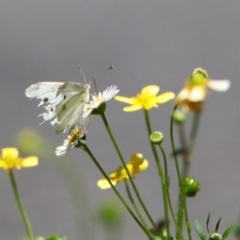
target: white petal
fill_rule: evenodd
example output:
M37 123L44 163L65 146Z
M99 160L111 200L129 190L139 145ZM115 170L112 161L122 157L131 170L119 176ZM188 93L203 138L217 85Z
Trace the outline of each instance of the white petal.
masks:
M213 90L220 92L223 92L228 90L231 84L230 80L209 80L208 83L208 87Z
M200 102L205 100L206 98L207 92L205 88L203 87L195 87L193 88L192 88L189 94L188 100L191 102Z
M189 94L189 89L187 88L183 88L177 96L175 100L177 105L178 104L179 104L188 98Z
M68 146L64 145L62 146L60 146L56 148L55 152L56 156L62 157L60 156L62 156L67 152L68 148Z
M116 88L118 87L114 85L115 86L111 86L106 89L103 93L102 95L103 101L107 101L114 97L119 91L120 90Z

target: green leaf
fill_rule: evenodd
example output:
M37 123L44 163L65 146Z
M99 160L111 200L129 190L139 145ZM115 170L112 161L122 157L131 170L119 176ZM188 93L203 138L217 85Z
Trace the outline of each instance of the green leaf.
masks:
M228 227L223 234L222 238L223 236L223 240L227 238L230 233L235 232L237 231L239 227L235 225L231 225L233 226Z
M195 222L195 226L198 234L201 239L202 240L207 240L207 238L201 226L197 220Z
M218 232L218 230L221 220L221 216L217 223L215 228L215 232Z
M209 230L209 226L210 216L210 212L209 212L206 223L208 234L210 231Z

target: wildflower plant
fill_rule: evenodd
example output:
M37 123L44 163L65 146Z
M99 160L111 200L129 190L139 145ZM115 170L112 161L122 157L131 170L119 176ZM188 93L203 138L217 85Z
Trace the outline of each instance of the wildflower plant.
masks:
M71 82L71 83L38 83L29 88L27 95L41 99L40 105L44 105L47 112L45 118L54 118L54 124L61 125L61 129L67 129L68 136L63 145L56 148L55 154L59 157L67 154L71 150L75 149L83 151L88 155L101 174L96 184L101 190L112 189L115 194L133 219L149 240L163 239L192 240L193 227L189 219L187 199L196 197L201 187L199 182L190 173L190 165L200 123L200 118L204 112L203 108L208 92L208 88L222 92L228 90L230 84L230 80L210 80L207 71L201 68L196 68L188 78L183 88L175 98L175 94L170 91L158 95L161 86L155 85L148 85L133 97L128 97L117 95L119 91L118 87L114 85L109 87L101 93L90 93L90 85L84 86ZM143 153L134 153L127 162L105 114L107 102L112 99L129 105L123 108L124 112L133 113L139 110L143 112L147 132L147 136L152 153L151 159L146 159ZM116 170L109 173L109 169L103 169L98 158L94 154L89 146L87 139L92 136L88 131L89 123L96 118L101 119L119 159ZM151 214L151 209L143 200L141 190L135 183L136 179L140 173L147 171L150 164L155 164L161 189L162 197L161 203L164 213L160 221L155 221ZM24 220L29 240L33 240L34 236L28 218L21 202L13 175L13 169L36 166L38 162L38 157L19 158L17 148L3 148L0 160L0 168L8 171L17 201ZM165 152L164 145L164 135L168 133L152 130L151 122L149 111L161 111L160 105L168 102L174 104L170 120L170 143L172 150L171 154ZM177 206L173 206L173 200L170 193L171 184L168 169L170 164L174 164L178 181L179 195ZM210 218L210 213L207 219L207 229L210 239L226 239L230 233L236 230L236 225L228 227L222 235L218 233L219 220L213 233L209 231L208 226ZM189 139L186 135L187 130L185 124L189 114L194 114ZM200 224L196 220L195 224L196 230L201 240L208 240ZM102 211L104 216L116 216L114 208ZM59 235L53 235L47 238L43 237L34 238L43 240L58 239L66 239ZM124 184L127 200L118 189L117 184ZM180 138L180 146L175 145L175 128ZM79 122L75 120L75 115L80 116ZM82 100L80 90L85 94ZM107 217L107 223L113 217ZM44 88L39 91L38 85ZM175 161L167 161L172 157ZM58 132L64 134L66 131ZM76 103L80 103L80 108ZM76 109L72 109L73 105Z

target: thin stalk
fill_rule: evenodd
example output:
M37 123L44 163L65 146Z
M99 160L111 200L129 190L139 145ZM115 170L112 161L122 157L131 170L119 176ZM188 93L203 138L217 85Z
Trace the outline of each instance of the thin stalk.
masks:
M182 167L181 176L183 179L187 177L190 165L190 163L188 160L187 146L187 142L185 132L184 124L180 124L182 125L178 125L179 141L180 139L181 148L183 151L183 156L182 154L183 159L183 163ZM182 230L183 220L184 215L183 204L186 206L186 199L185 194L183 195L180 191L179 195L178 214L177 213L178 219L178 228Z
M24 207L19 194L17 186L13 172L13 170L10 170L8 171L12 187L16 201L22 217L23 221L24 222L28 237L29 240L34 240L34 237L31 226L27 213Z
M152 225L155 226L155 224L152 218L143 201L139 193L131 175L127 167L121 152L116 141L114 136L108 123L104 113L103 113L100 115L102 119L108 133L113 144L118 155L123 166L126 171L129 178L131 184L139 202L144 211Z
M83 148L89 156L93 162L99 170L107 180L111 186L112 189L127 210L136 222L148 237L149 239L153 240L150 233L148 229L145 228L135 215L126 202L116 188L112 183L110 179L103 169L94 156L91 152L87 145L83 145Z
M182 184L182 182L179 165L177 157L175 145L174 141L173 126L173 117L174 113L177 108L177 105L175 105L173 110L172 112L170 124L170 135L171 143L174 159L177 175L179 184L180 192L179 208L178 217L178 225L176 237L178 239L180 239L180 233L182 230L182 225L181 220L182 222L182 217L179 218L179 214L180 216L184 213L182 212L184 209L184 188Z
M189 240L192 240L191 231L191 226L189 221L187 208L186 201L184 202L185 206L185 212L184 210L185 214L185 224L187 229L188 235Z
M148 227L138 208L133 198L128 184L126 180L124 180L126 191L130 201L137 215L141 222L147 230Z
M168 210L168 206L166 192L165 185L166 187L167 178L164 178L164 176L160 162L157 152L157 151L154 144L150 141L151 148L154 156L155 161L158 171L160 179L160 181L162 189L163 201L164 213L166 222L169 222ZM148 134L149 137L152 132L149 116L148 111L146 110L144 110L144 115L147 128ZM167 233L170 238L170 231L169 224L167 224Z
M183 151L183 156L182 154L183 160L183 162L181 174L182 178L184 178L188 176L189 169L190 165L190 160L189 162L188 157L187 142L185 132L184 124L182 124L178 126L179 140L180 140L181 148Z
M201 114L201 112L195 112L193 118L192 127L190 135L190 138L187 151L188 155L188 159L186 160L190 161L190 159L194 146L198 131L199 127L200 120Z

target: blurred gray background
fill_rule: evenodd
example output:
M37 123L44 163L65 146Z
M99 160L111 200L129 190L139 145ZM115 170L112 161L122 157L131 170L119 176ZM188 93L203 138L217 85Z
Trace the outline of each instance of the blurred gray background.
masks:
M1 116L0 127L0 147L14 146L14 135L23 128L36 128L40 135L54 142L53 152L55 147L61 145L65 137L54 135L55 128L46 123L40 126L42 119L37 117L44 109L37 108L38 100L29 101L24 94L24 90L31 84L41 81L84 81L78 70L79 63L88 79L112 65L114 69L97 78L98 89L102 92L107 86L115 84L120 88L120 95L133 96L148 84L159 84L162 92L170 90L176 93L182 88L184 80L196 66L206 68L213 79L227 78L233 82L229 91L225 93L211 93L206 104L193 157L191 172L201 183L201 190L195 198L189 200L190 219L192 223L197 219L203 226L210 210L212 214L211 229L213 229L218 218L223 216L220 232L239 219L240 205L240 161L239 157L240 153L239 91L240 87L240 2L219 0L203 1L148 1L136 0L126 1L92 0L88 1L76 0L23 0L19 1L9 0L1 0L0 5L0 109ZM56 232L65 235L70 239L105 239L99 224L92 223L90 236L83 235L88 225L87 218L103 200L116 198L111 190L100 191L95 184L101 175L84 152L75 149L69 153L64 161L75 165L74 171L79 172L79 188L83 187L81 208L82 222L79 227L75 225L76 210L73 206L74 198L70 193L69 188L56 166L64 160L55 158L54 164L41 157L39 167L15 172L20 192L32 223L35 234L46 236ZM142 152L150 162L149 170L135 177L136 183L154 219L160 219L163 215L159 183L146 133L142 111L131 113L122 113L122 107L126 105L113 101L108 102L106 115L126 159L136 152ZM2 171L0 175L0 240L20 239L26 233L11 190L7 173ZM88 141L89 146L107 172L116 168L120 163L102 123L99 117L94 117L89 128ZM173 104L169 103L150 112L153 129L163 131L166 136L164 144L167 153L170 153L169 128L169 118ZM147 239L132 219L126 214L122 240ZM178 192L173 161L169 160L171 179L171 194L177 200ZM125 195L124 185L119 185L118 189ZM83 234L81 238L77 238L77 231Z

